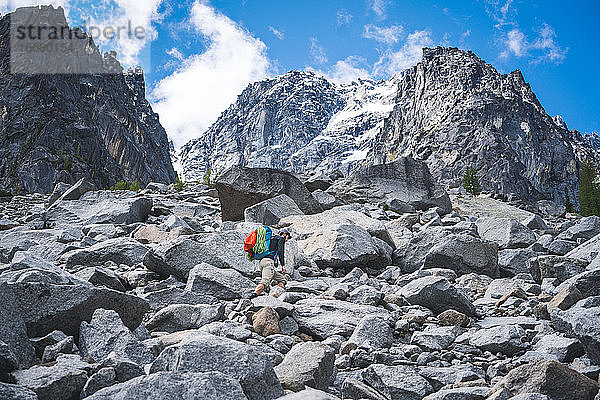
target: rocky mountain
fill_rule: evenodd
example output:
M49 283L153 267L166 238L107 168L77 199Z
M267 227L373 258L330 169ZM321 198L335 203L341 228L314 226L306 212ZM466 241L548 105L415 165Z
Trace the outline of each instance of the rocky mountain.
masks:
M354 188L340 192L341 206L314 191L312 196L299 180L286 172L261 168L234 167L218 181L217 190L197 183L184 188L151 182L143 191L95 191L84 185L58 185L51 197L39 193L0 199L0 398L43 400L137 400L179 398L211 400L385 400L400 399L423 400L457 399L472 400L597 400L600 365L600 217L583 217L573 214L534 214L488 196L466 197L445 194L422 161L400 158L391 164L361 167L348 183ZM293 237L285 242L286 283L283 288L273 283L260 297L251 295L261 278L257 263L248 260L240 249L248 233L265 223L285 227ZM403 210L379 204L385 196L403 204ZM50 208L43 205L57 198Z
M50 192L58 181L72 183L85 176L99 188L107 188L119 180L138 181L143 184L153 181L169 183L177 178L170 161L167 135L145 97L145 82L141 68L124 71L112 53L101 55L91 39L87 43L85 52L72 60L65 56L49 61L49 70L55 67L54 62L73 71L77 61L96 66L99 73L39 74L11 74L10 22L15 13L1 16L0 22L0 189L16 192ZM16 13L24 13L36 23L45 26L68 27L62 8L43 7L20 8Z
M292 72L249 85L236 100L205 133L183 147L180 156L185 177L194 179L201 178L208 167L216 174L233 165L280 168L306 174L324 173L339 169L345 174L361 164L385 163L401 156L408 156L425 161L436 179L451 187L459 186L464 170L469 164L477 168L484 190L505 194L514 193L526 200L546 198L564 203L564 187L574 196L577 190L578 160L590 155L597 157L597 153L582 136L568 131L561 118L553 119L546 112L519 71L503 75L472 53L453 48L424 49L422 62L382 82L360 80L349 85L336 85L310 73Z

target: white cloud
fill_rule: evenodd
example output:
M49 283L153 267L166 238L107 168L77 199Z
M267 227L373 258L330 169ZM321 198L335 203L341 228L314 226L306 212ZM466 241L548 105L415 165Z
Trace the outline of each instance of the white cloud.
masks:
M562 48L555 42L556 34L548 24L544 24L538 32L538 34L534 40L530 42L524 33L518 29L514 29L508 32L504 41L504 49L499 56L506 58L512 55L519 57L523 57L527 56L532 58L532 62L536 63L544 61L548 61L558 63L564 60L569 48Z
M408 35L407 39L401 49L395 51L391 50L384 52L380 58L375 64L373 68L373 76L379 78L386 78L396 73L413 66L421 60L422 56L422 48L433 45L433 41L430 32L426 30L416 31Z
M173 74L161 80L151 92L150 97L155 111L159 113L161 122L177 147L198 136L209 127L228 106L235 101L238 94L251 82L265 78L270 71L271 65L267 57L265 44L229 18L201 1L197 0L192 7L190 22L198 33L207 40L207 48L203 53L189 56Z
M490 17L492 17L496 22L495 28L501 28L506 25L515 25L514 20L516 13L516 8L511 6L514 0L508 0L504 1L500 0L485 0L486 11Z
M349 11L345 9L341 9L336 13L336 17L337 25L340 26L346 25L350 23L353 17L353 16Z
M32 6L39 5L46 5L50 4L49 0L0 0L0 13L2 14L14 11L15 10L20 7ZM57 0L50 2L56 9L59 5L65 9L65 12L67 15L70 8L70 0Z
M403 30L402 26L397 25L393 25L388 27L379 27L375 25L370 24L364 26L363 37L365 38L372 39L385 44L390 45L394 44L398 42Z
M386 0L369 0L369 6L372 11L381 19L385 19L386 17L386 10L388 1Z
M172 48L172 49L166 51L167 54L176 59L182 61L185 57L181 51L176 48Z
M349 83L358 79L361 78L365 79L370 78L369 66L364 58L357 56L350 56L343 60L339 60L331 67L326 70L316 70L312 68L307 68L307 69L325 77L329 80L335 83Z
M311 45L310 46L309 53L313 62L320 65L326 63L328 60L325 49L318 42L317 38L311 36L310 41Z
M461 34L461 38L464 38L462 39L469 37L471 35L471 31L472 30L468 29L466 31Z
M284 34L283 32L278 30L272 26L268 26L269 30L280 40L283 40L284 38Z

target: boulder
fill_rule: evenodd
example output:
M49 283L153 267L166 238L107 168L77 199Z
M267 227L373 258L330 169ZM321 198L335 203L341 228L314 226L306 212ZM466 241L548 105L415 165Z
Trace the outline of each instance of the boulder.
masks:
M77 364L72 364L71 358L67 358L63 356L54 365L48 366L35 366L28 369L16 371L12 374L17 384L32 390L37 394L39 400L70 400L74 398L78 398L80 393L88 379L88 373ZM70 356L78 359L78 356Z
M278 400L339 400L339 398L337 397L322 391L310 388L305 389L300 391L296 393L292 393L282 397Z
M278 224L282 218L292 215L302 215L304 214L292 199L285 194L282 194L263 201L245 209L244 214L244 218L246 222L261 223L259 224L272 226Z
M274 399L284 395L283 391L275 373L271 362L267 355L257 348L237 341L201 332L195 332L176 344L170 346L163 350L151 367L150 373L162 371L167 371L184 373L218 371L238 380L246 396L250 400Z
M221 269L206 263L200 263L190 271L186 286L186 290L196 293L205 295L209 295L222 300L231 300L239 298L245 293L253 289L254 283L234 269Z
M544 255L531 258L527 261L528 271L537 283L541 284L545 278L556 278L556 284L559 284L572 277L585 271L586 262L565 256L549 255Z
M442 313L444 311L451 309L461 312L469 316L475 316L475 308L467 295L455 287L445 278L438 276L425 276L414 280L401 288L397 293L402 296L411 304L416 305L420 305L428 308L436 314Z
M52 208L47 211L48 222L58 227L63 226L97 224L110 224L127 225L146 220L152 208L153 202L151 198L147 197L134 197L129 193L125 193L106 191L86 192L80 199L63 201L54 204Z
M589 262L591 262L597 258L598 254L600 254L600 233L574 249L567 253L566 256L575 259L583 260Z
M7 400L38 400L38 397L36 393L30 389L18 385L0 382L0 398Z
M168 288L149 292L140 296L148 302L151 310L158 311L165 307L174 304L189 304L193 305L198 304L216 304L219 300L212 296L194 292L177 287L170 287Z
M533 346L531 351L529 351L522 357L526 360L532 360L536 359L540 360L545 359L552 359L559 362L568 363L573 361L577 357L584 355L584 350L581 344L577 339L560 336L556 334L548 334L542 336Z
M132 266L142 262L149 248L132 238L116 238L104 241L85 249L76 250L63 258L68 269L78 265L82 265L87 267L94 266L100 266L108 261L112 261L118 265L123 264Z
M592 297L581 300L571 307L564 311L557 308L552 309L550 313L551 319L555 329L568 335L577 337L582 344L589 358L596 364L600 364L600 297Z
M362 377L365 382L380 393L384 395L386 399L421 400L427 395L433 392L433 389L429 382L419 374L416 368L408 366L390 366L379 364L374 364L365 369L362 373Z
M94 312L90 322L83 321L81 324L78 346L83 357L90 357L96 362L100 362L106 359L112 353L141 365L147 364L153 361L154 357L148 348L141 344L141 338L132 333L123 323L117 313L113 310L98 309Z
M467 364L459 364L448 367L419 367L419 374L428 380L435 390L452 385L458 386L461 383L476 381L486 378L486 371L480 367Z
M540 253L535 252L530 248L526 248L524 249L510 249L500 250L498 253L498 264L500 272L500 276L514 276L523 273L529 273L528 266L528 261Z
M167 332L171 333L177 331L192 329L197 329L209 323L222 319L224 312L224 304L207 305L173 304L161 309L146 323L146 328L151 331Z
M491 390L489 387L481 386L475 386L473 387L464 387L445 389L439 391L435 393L429 395L423 398L423 400L453 400L457 399L464 400L487 400ZM516 400L515 398L510 400Z
M26 327L18 301L10 285L5 283L0 285L0 326L0 340L3 344L0 359L6 360L0 364L0 373L8 372L13 369L20 368L26 368L32 365L35 360L35 350L28 338Z
M281 333L279 323L279 315L273 308L269 307L264 307L252 315L252 323L254 331L260 335L264 337L275 334Z
M106 367L100 369L89 378L81 393L81 399L86 398L90 396L100 390L107 387L112 386L118 383L116 380L116 373L113 367Z
M51 332L59 326L66 335L78 336L79 326L82 321L90 320L94 311L99 308L115 310L128 328L133 329L138 327L144 315L149 309L147 302L139 297L104 288L98 288L88 284L81 284L61 285L46 283L23 282L10 284L20 307L22 317L30 336L42 336Z
M334 207L338 206L343 205L343 202L338 199L334 196L321 190L322 189L318 189L312 192L313 197L317 200L324 210L328 210Z
M556 238L565 240L576 241L579 239L587 240L591 239L595 236L600 234L600 216L588 216L590 217L585 217L580 220L574 225L562 232Z
M190 236L180 237L172 241L160 243L154 247L155 254L149 252L143 264L149 269L163 276L175 275L184 281L188 278L189 271L195 266L202 263L206 263L222 269L233 269L247 276L251 276L255 272L256 266L246 259L244 252L240 250L247 234L235 231L226 231L217 233L208 233Z
M74 275L81 280L89 282L96 286L104 286L108 288L122 292L126 291L123 285L117 276L114 272L108 269L100 267L88 267L81 270L77 271Z
M347 354L352 350L359 348L363 348L372 350L376 350L384 348L389 348L393 342L393 331L388 321L380 317L371 315L367 315L362 318L354 330L348 341L343 347L341 351L342 354Z
M466 328L470 323L470 318L466 315L462 313L452 309L448 309L437 316L439 324L445 326L458 326Z
M315 342L305 342L293 346L281 363L274 368L276 374L284 389L296 391L303 390L306 386L322 390L326 390L332 380L334 373L335 352L331 347Z
M356 304L338 300L332 300L316 298L308 299L296 301L293 317L297 323L300 330L318 338L325 339L334 335L340 335L349 337L364 316L369 315L378 316L386 320L390 318L390 313L385 309L378 307Z
M520 325L500 325L484 329L479 329L472 333L469 341L471 345L480 348L484 351L489 351L494 354L499 352L511 356L527 348L527 343L522 341L526 336L525 331Z
M534 214L522 221L523 225L524 225L530 229L534 230L536 229L545 231L549 229L548 225L546 223L543 218L536 214Z
M427 326L425 330L420 332L414 332L411 338L410 344L416 345L429 351L440 351L447 348L452 344L458 335L462 334L465 330L459 327L453 326L436 327L434 326Z
M221 174L215 184L221 205L223 221L235 221L244 220L244 209L267 199L283 194L289 196L305 214L314 214L324 210L298 178L287 172L268 168L250 168L239 166L233 166Z
M142 376L98 391L85 399L92 400L160 400L169 398L176 399L228 400L244 400L248 399L244 393L240 384L236 379L219 372L188 373L168 372L157 372L146 376Z
M573 286L578 290L582 298L594 296L600 296L600 269L595 269L582 272L568 279L560 284L555 291L560 292L564 287Z
M570 400L574 399L583 400L593 400L599 389L598 383L568 367L554 360L542 360L529 363L513 369L494 386L493 391L495 392L506 388L513 396L526 393L538 393L546 395L553 400Z
M250 308L251 311L257 311L265 307L269 307L274 309L281 318L291 315L294 309L294 305L290 304L272 296L258 296L251 300L252 304Z
M528 228L516 220L509 218L478 218L476 222L478 232L481 238L497 243L500 249L515 248L522 248L527 247L536 242L535 234Z
M95 186L85 178L82 178L66 190L56 199L52 199L53 201L48 203L50 209L54 203L64 200L78 200L86 193L94 190Z
M471 273L483 274L493 277L498 277L498 252L496 244L490 241L479 239L467 234L460 234L446 236L441 242L433 246L427 254L424 260L423 268L444 268L451 269L459 275Z
M388 203L393 201L398 204L413 210L426 210L432 207L440 207L442 214L448 213L453 209L449 197L445 190L433 179L427 166L423 161L415 160L409 157L400 157L391 163L365 166L358 168L346 178L337 181L326 191L345 201L363 203Z

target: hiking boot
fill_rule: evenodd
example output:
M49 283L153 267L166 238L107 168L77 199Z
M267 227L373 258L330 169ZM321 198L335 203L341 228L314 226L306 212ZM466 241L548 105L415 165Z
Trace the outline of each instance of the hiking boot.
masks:
M263 292L265 289L265 285L261 283L261 284L258 285L255 290L250 297L250 298L254 298L260 296Z
M276 285L282 288L285 288L285 286L284 282L280 282Z

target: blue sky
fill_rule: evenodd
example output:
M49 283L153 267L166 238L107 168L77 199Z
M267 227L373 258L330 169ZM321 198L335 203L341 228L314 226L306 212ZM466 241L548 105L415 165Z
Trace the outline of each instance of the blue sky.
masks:
M570 129L585 131L600 131L600 115L597 98L600 88L598 47L600 32L596 25L600 4L592 1L582 1L571 4L555 1L484 0L442 1L402 1L380 0L329 1L187 0L55 0L67 9L72 24L80 24L82 20L113 25L128 20L148 28L149 35L142 41L100 42L103 50L116 49L123 64L134 66L141 63L145 70L149 97L169 134L178 146L202 133L250 82L293 70L313 70L341 83L360 77L383 79L418 62L422 46L444 45L470 50L505 74L520 68L549 115L563 115ZM0 12L32 2L27 0L0 0Z

